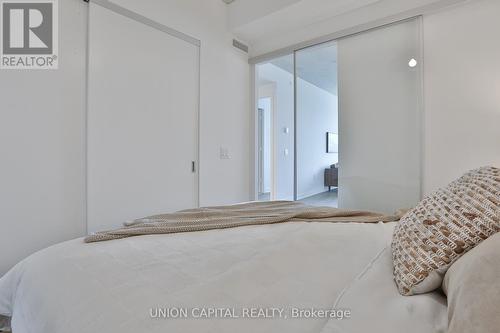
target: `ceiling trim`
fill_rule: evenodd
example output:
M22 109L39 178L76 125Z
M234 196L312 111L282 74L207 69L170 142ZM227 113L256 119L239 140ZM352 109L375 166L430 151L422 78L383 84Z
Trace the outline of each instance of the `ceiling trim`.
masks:
M201 45L201 41L191 36L162 24L137 13L126 8L111 2L108 0L93 0L89 3L97 5L112 11L118 14L141 23L158 30L168 34L172 36L183 40L198 47L202 46Z
M420 16L434 12L446 7L469 1L467 0L445 0L438 3L434 3L419 7L380 19L372 21L349 28L341 30L331 34L326 35L296 44L257 56L250 58L249 63L253 65L260 63L282 56L288 55L296 51L320 44L352 36L361 33L406 21L414 19Z

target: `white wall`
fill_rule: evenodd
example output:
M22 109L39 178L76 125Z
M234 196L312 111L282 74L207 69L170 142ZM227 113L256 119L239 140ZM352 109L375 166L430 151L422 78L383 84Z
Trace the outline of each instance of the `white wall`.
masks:
M445 11L424 17L425 61L425 136L424 191L428 193L447 183L460 175L466 170L485 165L493 165L500 166L500 44L499 40L500 24L500 0L479 0Z
M337 96L310 83L304 80L299 78L297 82L297 177L297 194L299 199L311 196L325 191L324 180L324 174L325 168L329 168L333 164L338 162L338 153L326 153L326 132L338 133L338 100Z
M0 260L0 276L22 258L46 246L83 235L85 231L84 152L85 135L84 130L85 108L85 60L87 4L80 0L59 0L59 69L31 71L0 70Z
M24 257L48 245L84 235L86 229L84 180L85 108L85 67L87 15L87 4L80 0L59 0L60 63L57 71L0 71L0 154L1 158L0 175L0 275ZM250 196L249 95L249 68L247 55L231 47L232 36L227 29L227 7L221 0L141 0L143 1L121 0L115 2L150 18L201 40L201 54L200 205L222 204L248 200ZM219 159L220 146L229 148L230 159Z

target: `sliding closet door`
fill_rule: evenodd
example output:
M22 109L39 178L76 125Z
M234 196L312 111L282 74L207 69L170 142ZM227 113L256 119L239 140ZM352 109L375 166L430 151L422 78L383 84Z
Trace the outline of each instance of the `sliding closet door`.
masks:
M420 195L421 150L420 145L420 92L421 88L419 36L419 20L412 20L338 40L339 103L339 207L372 210L390 213L397 209L411 207L418 202Z
M90 232L119 226L125 221L148 215L198 206L198 177L197 173L198 143L199 59L199 47L169 34L90 2L88 136L88 224Z

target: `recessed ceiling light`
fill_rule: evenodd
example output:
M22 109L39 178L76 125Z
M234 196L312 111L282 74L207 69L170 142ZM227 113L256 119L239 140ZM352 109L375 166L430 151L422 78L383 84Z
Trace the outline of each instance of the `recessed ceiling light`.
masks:
M408 62L409 67L413 68L417 66L418 63L416 59L412 58L409 62L409 64Z

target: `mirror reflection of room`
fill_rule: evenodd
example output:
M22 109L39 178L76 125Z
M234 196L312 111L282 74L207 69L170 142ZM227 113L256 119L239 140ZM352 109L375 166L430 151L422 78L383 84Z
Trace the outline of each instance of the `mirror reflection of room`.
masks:
M257 65L258 143L258 201L275 200L294 200L317 206L326 206L337 207L338 195L338 163L339 159L338 136L338 104L337 51L336 42L329 42L301 50L292 55L275 58L268 62Z

